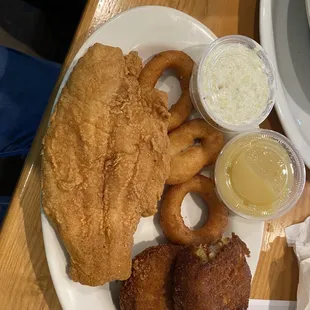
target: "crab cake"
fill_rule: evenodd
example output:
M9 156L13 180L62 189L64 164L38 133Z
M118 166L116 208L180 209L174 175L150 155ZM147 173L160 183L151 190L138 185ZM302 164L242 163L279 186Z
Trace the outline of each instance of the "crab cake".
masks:
M176 310L220 310L225 309L234 310L247 309L250 295L251 281L251 273L248 265L245 256L249 256L250 253L246 245L237 235L233 234L231 239L225 238L210 246L204 245L192 245L185 248L179 252L175 265L174 274L174 284L173 297Z
M122 283L120 294L120 306L121 310L172 310L174 309L172 297L172 275L175 261L177 254L182 247L169 244L165 244L148 248L134 258L132 266L132 273L130 278Z

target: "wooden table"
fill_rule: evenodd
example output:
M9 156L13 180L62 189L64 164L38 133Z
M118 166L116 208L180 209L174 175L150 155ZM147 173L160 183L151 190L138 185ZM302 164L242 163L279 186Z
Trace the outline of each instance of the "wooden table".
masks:
M41 230L39 197L40 193L39 177L41 140L45 130L52 103L64 72L81 45L92 32L113 16L134 6L153 4L173 7L191 15L206 25L218 36L240 33L258 39L258 0L98 0L90 0L86 7L61 73L58 83L52 96L29 155L27 159L18 184L7 216L1 231L0 240L0 308L5 310L18 309L61 309L53 286L46 261ZM308 170L308 178L304 193L296 207L288 214L279 219L266 223L259 263L253 282L251 298L295 300L298 277L297 263L292 250L287 247L283 228L291 224L303 221L310 213L310 179ZM274 111L263 126L276 130L282 130Z

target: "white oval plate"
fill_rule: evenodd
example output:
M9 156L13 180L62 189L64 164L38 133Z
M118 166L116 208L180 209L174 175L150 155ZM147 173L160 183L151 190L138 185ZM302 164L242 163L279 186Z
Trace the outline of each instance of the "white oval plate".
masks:
M132 9L121 14L108 21L89 38L80 49L65 76L60 88L62 88L78 59L86 52L87 48L97 42L104 44L121 47L125 54L133 50L137 50L144 61L160 51L171 49L184 50L196 61L199 57L201 48L215 39L215 35L205 26L193 18L179 11L166 7L146 6ZM42 211L42 227L47 260L54 285L61 304L64 309L84 310L89 309L95 310L99 309L110 310L118 308L118 283L112 282L100 287L83 286L70 280L66 272L67 261L65 252L53 229ZM229 221L228 233L235 232L246 242L251 252L251 257L248 262L254 275L259 256L263 230L263 222L251 222L231 214ZM134 237L133 256L150 246L166 242L158 222L158 215L141 219ZM202 214L202 209L197 207L197 197L187 194L182 205L182 215L189 226L198 222ZM165 75L157 82L157 87L169 93L169 102L176 101L180 93L180 88L176 77L169 75Z
M308 20L309 28L310 26L310 0L305 0L306 10Z
M274 65L278 80L275 107L285 132L290 139L301 154L306 165L310 168L310 69L310 40L305 1L279 0L261 0L260 7L260 36L262 45L265 49Z

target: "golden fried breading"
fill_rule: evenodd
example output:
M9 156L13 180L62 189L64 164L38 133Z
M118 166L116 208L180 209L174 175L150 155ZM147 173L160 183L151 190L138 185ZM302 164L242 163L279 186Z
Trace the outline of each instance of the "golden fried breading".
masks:
M171 165L169 178L167 180L167 184L173 185L185 183L196 175L204 166L208 166L215 163L216 159L224 145L224 137L222 133L210 125L203 119L197 118L198 119L193 119L183 124L173 131L169 133L170 145ZM199 140L199 144L195 143Z
M154 56L144 67L139 77L140 86L147 88L154 88L158 80L165 70L170 69L174 69L178 77L182 91L180 98L177 101L170 109L171 116L169 120L168 130L169 132L180 126L189 116L193 108L190 96L189 88L190 80L194 63L192 59L184 52L176 50L167 50L169 51L164 51Z
M166 237L173 243L186 245L193 244L199 244L203 243L208 244L212 244L222 236L228 221L228 211L221 201L219 200L214 188L213 180L202 175L197 174L191 179L184 183L171 186L166 192L162 200L162 205L160 213L160 224ZM196 230L191 229L185 225L181 212L181 205L184 198L189 192L194 192L201 195L208 206L208 218L202 227Z
M133 236L141 216L153 215L157 209L157 201L160 199L165 181L169 175L170 161L167 131L169 116L167 104L167 94L154 89L142 90L137 79L142 67L141 59L133 52L124 57L121 49L95 43L78 62L61 93L44 140L42 163L42 202L44 210L58 232L70 257L69 272L72 280L91 286L97 286L116 279L125 280L131 275L131 251L133 244Z
M134 258L131 277L126 281L122 283L120 294L120 304L121 310L173 310L172 291L172 275L175 258L181 247L169 244L165 244L148 248Z
M212 246L202 245L199 246L195 245L189 246L180 251L176 261L174 273L174 289L173 296L176 310L220 310L224 309L235 310L247 309L251 285L251 273L246 261L245 255L249 256L249 251L244 242L237 236L233 234L232 238L229 241L225 239Z

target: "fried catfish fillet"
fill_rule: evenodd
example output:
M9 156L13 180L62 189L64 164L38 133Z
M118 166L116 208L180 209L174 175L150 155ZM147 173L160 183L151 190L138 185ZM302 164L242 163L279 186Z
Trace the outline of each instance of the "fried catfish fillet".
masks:
M141 216L148 216L156 213L156 205L162 193L164 184L169 174L170 161L167 131L169 116L167 105L167 94L154 89L148 90L141 89L137 79L143 66L141 60L134 51L125 57L120 48L94 44L78 61L61 93L44 139L42 162L42 202L44 210L62 240L70 258L69 267L69 274L72 280L91 286L97 286L116 279L125 280L131 275L131 251L133 244L133 236Z

